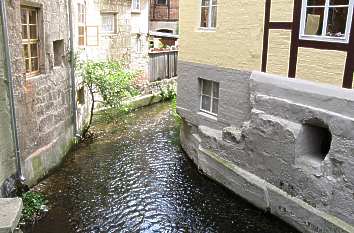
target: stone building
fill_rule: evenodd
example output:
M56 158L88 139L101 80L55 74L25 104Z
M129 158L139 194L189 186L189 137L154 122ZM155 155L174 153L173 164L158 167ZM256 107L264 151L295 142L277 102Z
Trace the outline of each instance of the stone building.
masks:
M145 77L148 72L148 10L149 8L147 0L107 0L96 1L73 0L73 22L75 34L75 52L80 55L81 60L103 60L112 59L121 61L132 69L138 71L142 71Z
M178 34L179 7L179 0L150 0L150 31L153 32L157 32L174 34Z
M231 190L255 205L283 219L301 231L315 233L354 232L354 111L354 95L352 88L352 64L354 33L349 33L354 1L282 1L194 1L182 0L180 6L181 49L179 67L177 110L183 119L181 130L181 144L186 152L202 171ZM325 35L316 30L320 21L331 26ZM278 76L251 70L260 70L284 75ZM348 12L344 21L339 20L343 10ZM345 28L345 33L327 34ZM296 79L286 77L288 70L292 78L295 71ZM328 21L321 21L322 17L321 9ZM307 35L315 30L317 35ZM341 10L337 11L339 2Z
M6 195L6 183L10 182L10 180L16 173L16 161L14 148L12 134L11 119L10 108L9 91L7 83L6 71L5 67L4 36L2 30L2 20L0 17L0 82L0 197Z

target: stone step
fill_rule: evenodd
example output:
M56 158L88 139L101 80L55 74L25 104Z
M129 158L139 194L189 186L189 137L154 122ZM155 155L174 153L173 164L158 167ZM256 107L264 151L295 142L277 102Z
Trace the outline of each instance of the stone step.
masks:
M20 219L23 206L22 201L20 198L0 198L0 233L14 233L18 225Z

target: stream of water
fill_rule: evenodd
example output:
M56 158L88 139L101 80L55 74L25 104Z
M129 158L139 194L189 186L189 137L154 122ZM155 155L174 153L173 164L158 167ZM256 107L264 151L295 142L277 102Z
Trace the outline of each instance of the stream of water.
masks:
M109 122L96 120L94 130L98 136L92 143L80 145L75 151L69 154L64 164L50 176L35 187L46 195L50 203L50 209L46 216L37 223L24 231L30 233L117 232L186 232L207 233L211 232L260 233L293 233L298 232L277 218L268 215L237 196L217 183L202 175L181 149L176 144L175 123L170 111L168 102L139 110Z

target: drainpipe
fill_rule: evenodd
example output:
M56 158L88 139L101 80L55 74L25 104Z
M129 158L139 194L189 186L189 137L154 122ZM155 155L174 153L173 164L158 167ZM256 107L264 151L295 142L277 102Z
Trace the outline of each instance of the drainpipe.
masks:
M74 137L78 138L82 138L78 131L77 120L77 110L76 93L76 89L75 70L75 66L74 62L75 58L74 49L74 32L73 25L72 4L72 0L68 0L69 8L69 20L70 40L70 64L71 92L73 111L73 124L74 130L73 128Z
M1 15L2 23L2 27L4 43L5 62L6 68L6 74L7 78L6 82L8 87L9 93L10 110L11 116L11 121L12 133L13 141L15 146L16 166L16 172L17 178L19 178L22 184L25 180L25 179L22 173L21 163L20 150L18 134L16 118L15 105L14 101L13 86L13 80L11 64L11 58L8 39L8 31L7 18L6 11L5 0L0 0Z

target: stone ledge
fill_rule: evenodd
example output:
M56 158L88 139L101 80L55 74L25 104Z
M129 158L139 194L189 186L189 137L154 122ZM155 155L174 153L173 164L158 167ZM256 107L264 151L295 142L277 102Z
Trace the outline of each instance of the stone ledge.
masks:
M259 177L251 173L222 158L213 152L205 149L199 146L198 151L198 159L194 161L200 169L213 179L219 182L231 190L259 208L269 211L293 226L302 232L340 233L354 233L354 226L351 225L331 215L312 207L303 201L290 195Z
M21 215L22 207L23 209L22 200L19 198L0 198L0 210L1 208L0 215L0 233L13 233L18 225Z

